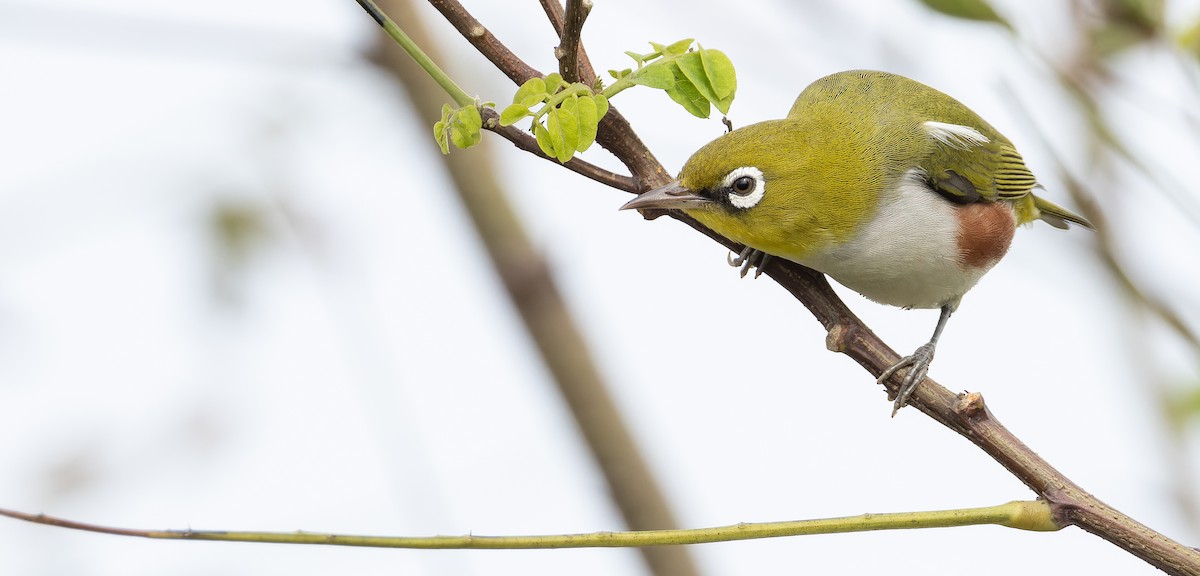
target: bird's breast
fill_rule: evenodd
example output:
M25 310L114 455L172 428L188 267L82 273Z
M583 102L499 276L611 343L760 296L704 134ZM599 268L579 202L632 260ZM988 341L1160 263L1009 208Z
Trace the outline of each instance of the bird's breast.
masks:
M896 187L883 193L879 207L847 241L792 259L827 274L842 284L877 302L908 308L936 308L948 303L954 304L1007 252L1016 226L1015 213L1007 201L953 204L932 190L918 173L914 171L906 175Z

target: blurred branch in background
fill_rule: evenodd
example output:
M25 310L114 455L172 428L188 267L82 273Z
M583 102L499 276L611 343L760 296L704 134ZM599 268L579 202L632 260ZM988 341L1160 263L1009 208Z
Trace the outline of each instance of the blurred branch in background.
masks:
M652 474L628 430L555 283L546 262L532 244L509 204L485 146L470 154L453 154L441 156L460 197L510 298L560 390L605 477L614 500L630 528L637 530L672 528L676 522ZM404 54L390 41L382 37L374 55L380 66L393 75L410 96L420 117L436 117L446 95ZM640 552L657 576L686 576L698 573L688 550L682 547L641 548ZM435 61L446 61L436 55L436 44L422 26L409 0L381 1L382 6Z
M1132 323L1124 335L1129 347L1147 349L1152 358L1135 366L1146 373L1139 380L1161 413L1167 443L1164 451L1178 512L1195 534L1200 535L1200 503L1197 499L1195 473L1188 457L1192 440L1187 433L1200 415L1187 399L1200 394L1200 383L1193 381L1182 390L1172 384L1181 380L1169 364L1156 360L1153 330L1157 322L1175 334L1191 354L1194 372L1200 372L1200 336L1183 313L1183 304L1168 297L1179 292L1171 286L1158 286L1130 269L1120 253L1120 247L1129 243L1127 223L1106 216L1099 206L1133 205L1130 194L1157 193L1174 206L1191 226L1200 225L1200 207L1195 192L1159 166L1164 162L1136 144L1124 141L1112 123L1114 112L1106 108L1102 98L1125 89L1150 86L1144 72L1121 58L1138 49L1157 52L1178 61L1183 84L1190 93L1177 101L1200 103L1200 85L1196 81L1196 53L1187 54L1183 36L1172 37L1167 27L1163 0L1106 0L1090 5L1078 0L1072 4L1074 22L1082 40L1079 50L1055 60L1047 59L1065 90L1075 101L1087 133L1084 141L1091 145L1084 170L1093 177L1085 179L1056 154L1057 172L1075 203L1097 224L1096 242L1090 244L1103 267L1128 304L1135 318L1152 320ZM1147 101L1152 95L1144 89L1126 96L1156 117L1177 113L1191 120L1183 126L1196 133L1195 112L1167 102ZM1113 169L1122 162L1149 181L1146 191L1121 180ZM1195 253L1182 247L1167 247L1171 250ZM1046 141L1046 150L1054 150Z

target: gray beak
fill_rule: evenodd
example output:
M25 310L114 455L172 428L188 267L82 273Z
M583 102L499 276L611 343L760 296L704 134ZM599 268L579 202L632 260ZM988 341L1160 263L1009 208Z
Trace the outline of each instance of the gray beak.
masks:
M700 196L683 186L676 180L664 186L641 194L632 200L621 206L620 210L657 208L662 209L687 209L712 204L712 200Z

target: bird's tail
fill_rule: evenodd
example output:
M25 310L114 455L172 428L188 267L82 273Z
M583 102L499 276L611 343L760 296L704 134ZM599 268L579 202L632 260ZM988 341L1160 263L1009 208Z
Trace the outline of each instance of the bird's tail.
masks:
M1035 217L1044 221L1057 228L1064 229L1068 228L1068 222L1074 223L1089 229L1095 229L1094 225L1084 217L1076 214L1065 208L1059 206L1049 201L1035 195L1031 195L1033 198L1033 203L1036 210Z

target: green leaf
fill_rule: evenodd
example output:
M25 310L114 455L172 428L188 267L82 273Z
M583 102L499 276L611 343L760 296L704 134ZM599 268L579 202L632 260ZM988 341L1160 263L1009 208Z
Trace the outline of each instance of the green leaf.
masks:
M577 149L579 152L585 151L591 146L595 139L598 126L599 118L596 100L592 97L584 96L578 99L575 112L578 120L579 130L579 135Z
M732 62L723 52L713 49L699 51L704 71L719 101L732 96L736 89L736 75ZM727 109L722 111L727 114Z
M527 109L537 103L545 100L548 96L547 92L546 81L542 78L535 77L528 80L519 87L514 96L513 101L514 104L521 103Z
M954 17L971 20L996 23L1011 29L1011 24L996 12L986 0L920 0L924 5L937 12Z
M580 132L578 120L573 112L565 106L549 112L547 125L551 141L556 152L558 160L564 163L572 157L578 145Z
M690 52L677 58L675 62L684 75L699 93L703 97L710 102L716 102L720 100L709 80L705 72L702 58L702 52Z
M570 150L571 154L580 149L582 131L578 115L578 103L580 98L575 95L564 101L559 111L560 119L560 125L564 127L564 144Z
M452 127L452 117L454 110L449 104L444 104L441 110L441 118L434 126L434 136L443 154L449 154L449 138Z
M646 56L635 52L629 51L625 51L624 53L636 62L640 67L646 59Z
M456 114L456 121L460 123L464 128L473 133L478 134L482 127L482 118L479 109L474 105L468 105L458 110Z
M500 115L499 119L502 126L508 126L513 124L525 117L531 115L529 109L521 103L514 103L503 110Z
M460 125L456 124L452 124L450 131L450 140L456 147L461 149L469 147L471 144L471 139L469 133Z
M437 121L434 126L434 137L442 153L447 155L449 152L449 145L446 132L446 121Z
M546 126L551 148L554 152L551 155L557 158L563 153L564 142L563 141L563 132L559 124L559 119L556 108L547 113L546 117L547 119Z
M547 156L556 157L557 155L555 151L548 131L541 123L535 122L533 125L534 134L539 147Z
M546 92L552 95L560 91L563 86L564 82L561 75L557 72L553 72L545 77L546 88Z
M661 55L665 54L665 49L666 51L667 46L651 41L647 43L649 43L653 49L655 53Z
M670 89L675 83L674 76L669 66L669 63L661 62L656 62L640 69L629 78L635 83L657 89Z
M671 44L665 47L664 51L664 55L680 55L686 53L688 49L695 40L691 38L687 38Z
M709 100L702 95L677 65L671 64L671 68L675 78L675 83L672 88L665 90L670 98L681 105L690 113L700 118L708 118L711 110Z
M602 94L594 94L594 100L596 104L598 121L603 119L609 108L607 97Z

